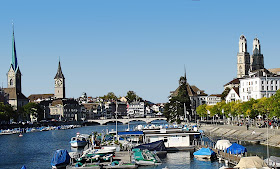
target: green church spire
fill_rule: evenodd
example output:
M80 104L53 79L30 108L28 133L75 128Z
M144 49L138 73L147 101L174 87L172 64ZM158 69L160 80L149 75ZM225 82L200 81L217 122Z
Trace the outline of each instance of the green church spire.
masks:
M12 63L11 63L13 67L13 68L15 72L18 68L18 64L16 52L15 38L14 35L14 23L13 25L13 30L12 45Z

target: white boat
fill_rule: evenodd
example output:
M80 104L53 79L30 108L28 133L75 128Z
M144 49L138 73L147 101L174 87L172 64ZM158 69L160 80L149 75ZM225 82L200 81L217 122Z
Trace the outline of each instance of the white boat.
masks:
M88 142L89 135L85 134L81 134L77 133L76 137L72 137L70 143L72 148L73 147L82 147L86 146L86 145Z

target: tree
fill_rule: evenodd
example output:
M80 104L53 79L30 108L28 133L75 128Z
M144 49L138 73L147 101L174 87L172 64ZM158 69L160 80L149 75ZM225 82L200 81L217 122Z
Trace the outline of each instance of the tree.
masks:
M181 76L179 81L180 83L180 84L177 95L176 96L172 96L168 103L165 105L164 110L164 115L167 119L168 121L172 122L176 122L179 124L180 124L182 120L181 120L184 115L184 106L186 111L191 112L191 102L188 94L186 81L186 77Z
M133 91L128 91L126 96L124 97L126 98L128 103L132 103L132 102L137 100L142 101L144 100L140 97L139 96L138 97L134 91Z
M99 97L103 99L104 100L108 100L106 101L113 100L117 100L117 96L113 93L115 92L109 92L108 94L103 96L104 97Z
M204 104L199 106L196 108L196 111L200 118L201 117L206 117L207 115L207 111L206 106L208 105Z
M228 87L222 92L221 99L224 100L225 100L226 96L227 96L231 89Z
M2 102L0 102L0 121L4 121L9 122L9 121L12 117L12 119L17 119L17 115L15 111L14 111L12 106L8 104L6 105Z
M29 102L29 103L25 105L22 107L23 111L23 117L24 119L28 119L30 118L30 114L31 115L39 120L43 119L43 110L40 106L39 104L31 102Z

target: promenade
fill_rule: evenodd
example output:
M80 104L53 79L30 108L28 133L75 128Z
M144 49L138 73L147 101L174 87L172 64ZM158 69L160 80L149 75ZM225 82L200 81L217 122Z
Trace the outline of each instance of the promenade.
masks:
M220 125L210 124L212 125L207 124L203 125L199 128L205 132L205 134L213 138L217 137L219 138L231 140L241 142L245 141L246 142L259 143L265 145L267 145L267 137L269 146L278 147L280 148L280 129L273 129L269 128L267 133L267 128L259 128L252 126L250 126L248 131L246 126L225 125Z

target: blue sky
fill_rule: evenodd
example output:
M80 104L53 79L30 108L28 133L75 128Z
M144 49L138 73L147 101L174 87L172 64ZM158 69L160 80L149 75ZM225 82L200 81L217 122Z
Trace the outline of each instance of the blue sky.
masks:
M132 90L145 99L155 102L166 102L170 91L177 89L179 77L184 74L184 64L186 65L188 82L203 90L208 94L222 93L224 84L236 77L236 67L239 35L244 34L247 39L249 52L252 53L252 44L256 34L260 41L266 69L279 67L280 24L279 19L280 15L279 2L275 0L270 1L258 0L250 1L238 0L234 1L214 0L202 0L198 1L186 0L91 0L75 1L63 0L59 1L51 0L46 1L28 0L0 1L0 54L1 58L0 67L0 81L5 88L7 84L6 74L10 66L12 53L12 19L15 24L15 37L19 64L22 74L22 87L24 95L47 93L54 93L54 79L57 69L59 55L66 80L66 97L79 97L84 91L90 96L102 96L112 91L118 96L125 96L127 91Z

